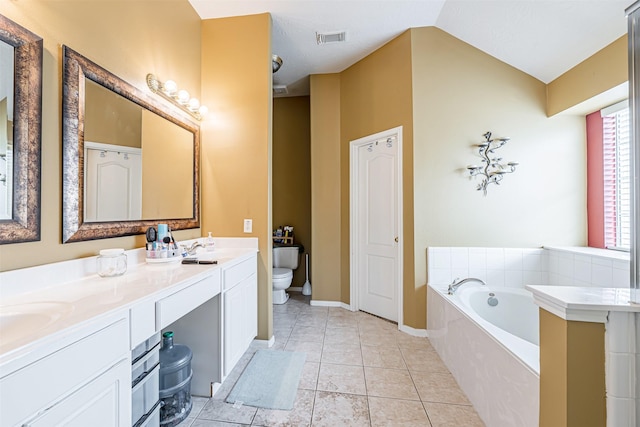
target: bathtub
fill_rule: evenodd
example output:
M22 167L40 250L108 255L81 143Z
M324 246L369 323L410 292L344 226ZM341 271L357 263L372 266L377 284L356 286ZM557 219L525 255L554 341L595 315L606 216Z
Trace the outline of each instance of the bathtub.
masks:
M539 416L539 353L538 308L534 303L530 292L519 288L493 288L470 282L459 288L453 296L447 295L447 285L428 285L427 331L430 341L485 423L487 427L537 427ZM490 302L498 304L490 305L489 298L495 298Z

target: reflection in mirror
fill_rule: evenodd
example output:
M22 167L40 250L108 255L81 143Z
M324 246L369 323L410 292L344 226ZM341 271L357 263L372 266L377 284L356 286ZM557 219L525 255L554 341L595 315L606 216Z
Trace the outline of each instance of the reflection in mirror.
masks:
M199 187L198 183L199 147L199 127L182 112L149 96L66 46L63 48L63 243L137 234L143 234L147 228L160 222L168 224L173 230L199 227Z
M85 222L140 220L153 220L165 218L190 218L193 212L193 134L179 126L90 80L85 78L85 124L84 128Z
M0 244L36 241L40 240L40 177L42 73L43 43L40 37L0 14Z
M13 156L13 94L14 72L14 48L10 45L0 41L0 220L7 220L12 218Z

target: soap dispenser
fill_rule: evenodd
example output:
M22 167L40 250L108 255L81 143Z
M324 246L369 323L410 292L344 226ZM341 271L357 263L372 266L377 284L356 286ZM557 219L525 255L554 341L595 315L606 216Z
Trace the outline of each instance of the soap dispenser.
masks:
M214 239L211 232L208 232L208 237L206 238L205 247L208 252L209 250L209 252L214 250L214 246L215 244Z

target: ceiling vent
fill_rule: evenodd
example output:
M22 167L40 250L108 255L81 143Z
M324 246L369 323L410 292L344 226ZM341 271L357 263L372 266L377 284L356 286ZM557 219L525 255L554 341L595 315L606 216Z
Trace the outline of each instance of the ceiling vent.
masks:
M274 85L273 88L273 94L276 95L283 95L288 94L288 90L286 85Z
M331 43L337 43L346 41L346 34L345 30L340 32L320 33L316 32L316 40L318 45L321 45Z

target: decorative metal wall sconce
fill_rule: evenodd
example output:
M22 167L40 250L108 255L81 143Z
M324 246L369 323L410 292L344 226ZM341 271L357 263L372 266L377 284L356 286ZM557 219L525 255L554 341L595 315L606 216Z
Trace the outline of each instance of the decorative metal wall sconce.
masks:
M496 150L504 146L511 138L491 138L492 132L487 132L483 135L486 140L477 145L479 153L482 158L483 165L469 165L467 168L471 177L477 176L481 176L482 180L477 187L478 191L482 190L485 197L487 194L487 186L492 183L499 185L505 174L513 173L519 163L513 162L503 163L501 157L493 157Z
M154 74L147 74L146 79L147 84L151 91L163 97L188 113L198 120L201 120L203 116L207 114L208 110L207 106L200 105L200 101L196 98L191 98L189 94L186 90L178 90L177 85L174 81L168 80L163 83Z

